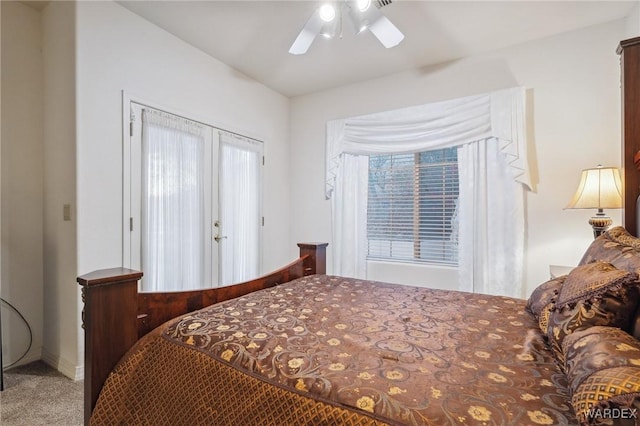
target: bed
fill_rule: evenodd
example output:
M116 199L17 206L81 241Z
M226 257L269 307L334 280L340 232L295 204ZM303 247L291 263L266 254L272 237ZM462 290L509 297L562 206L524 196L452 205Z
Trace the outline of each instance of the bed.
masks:
M85 331L85 423L97 425L121 424L288 425L445 425L450 424L511 425L638 424L640 401L640 240L627 231L637 226L625 207L625 227L615 227L596 239L587 249L579 265L568 274L540 284L527 300L413 287L326 275L326 243L300 243L300 258L270 275L246 283L208 290L170 293L138 293L137 284L143 273L120 268L97 271L78 278L84 299L83 324ZM634 183L639 171L626 165L640 149L639 110L632 104L635 115L625 118L625 181ZM623 65L638 74L640 38L621 42ZM638 100L639 83L625 80L624 97ZM639 188L626 185L625 199Z

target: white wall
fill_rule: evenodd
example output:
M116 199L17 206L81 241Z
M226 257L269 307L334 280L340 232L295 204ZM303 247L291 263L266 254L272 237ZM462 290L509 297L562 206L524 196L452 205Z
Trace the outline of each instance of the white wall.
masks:
M75 147L76 143L75 92L75 8L72 2L52 2L42 11L44 80L44 150L45 154L44 169L44 266L45 270L44 287L44 344L43 359L69 377L79 379L83 377L83 369L78 364L83 357L79 352L77 330L79 322L79 311L80 297L78 287L75 283L77 274L75 201L76 197L76 162ZM71 220L65 222L62 207L68 203L72 208Z
M576 189L581 169L601 164L620 166L620 124L619 59L614 51L625 32L625 21L617 21L573 32L435 66L397 74L292 99L291 132L292 180L291 193L293 205L292 241L310 240L330 242L328 272L331 272L331 237L330 202L324 199L324 186L325 123L330 120L476 94L516 86L524 86L528 89L530 122L531 162L537 191L526 196L527 225L526 246L526 296L534 287L548 278L550 264L575 265L592 239L590 226L586 222L592 211L562 211ZM417 268L420 272L396 269L391 271L383 265L375 265L368 278L405 282L435 287L447 287L441 269L435 273L427 268ZM620 211L610 211L615 223L620 224ZM455 287L455 277L449 286Z
M625 38L631 38L640 36L640 1L638 1L634 9L631 11L626 20L626 34Z
M264 269L269 270L290 261L289 231L290 215L289 181L289 99L241 74L114 3L108 2L78 2L77 7L77 191L78 273L83 274L94 270L122 265L122 132L121 91L149 100L217 126L265 141L266 166L264 172ZM82 335L77 327L68 331ZM77 308L71 301L69 309Z
M548 276L547 264L575 265L593 238L587 220L595 211L562 210L577 188L581 169L593 167L599 163L619 167L621 163L621 140L620 77L619 58L616 51L619 42L624 36L624 22L613 22L544 41L520 59L517 72L527 86L533 88L534 122L534 147L537 159L536 165L539 182L538 192L528 195L528 244L526 249L528 293ZM612 210L608 212L614 220L614 225L621 224L621 210ZM537 74L531 73L537 66L541 71ZM541 63L544 57L547 63Z
M17 2L2 2L2 89L1 180L1 259L2 269L0 293L3 298L17 308L27 321L33 333L32 348L21 363L29 362L40 358L43 344L43 244L42 240L43 148L42 108L43 92L40 15L36 10ZM29 330L20 317L2 304L3 365L15 362L29 346Z

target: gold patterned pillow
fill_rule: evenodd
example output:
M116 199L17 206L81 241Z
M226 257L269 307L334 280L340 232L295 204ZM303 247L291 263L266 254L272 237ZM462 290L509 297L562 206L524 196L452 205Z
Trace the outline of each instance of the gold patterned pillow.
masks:
M579 265L583 265L596 261L605 261L611 263L619 269L640 273L640 239L630 234L625 228L619 226L613 228L602 234L591 243L580 262Z
M610 424L615 419L628 419L632 421L628 424L633 425L640 415L638 408L640 404L640 366L625 366L601 370L594 373L583 381L572 395L571 402L575 412L581 424Z
M640 274L640 238L631 235L624 227L619 226L613 228L602 234L593 241L585 253L579 264L583 265L597 260L609 262L619 269L635 272ZM638 309L635 320L636 325L632 333L636 338L640 339L640 311Z
M572 396L571 402L578 417L582 424L610 424L614 417L640 417L636 409L640 402L640 341L618 328L596 326L585 330L577 331L564 339L562 347L565 354L565 368L569 391ZM629 424L636 424L633 420Z
M640 238L638 238L629 233L625 228L621 226L617 226L609 230L606 234L606 238L613 242L629 247L640 250Z
M595 372L603 369L626 366L640 367L640 342L628 333L616 327L595 326L584 330L577 331L567 336L564 340L562 346L565 359L565 370L569 389L573 394L583 381Z
M617 270L613 265L603 262L595 262L590 264L578 266L566 278L560 290L556 304L550 311L548 322L547 336L551 347L561 366L565 363L564 354L562 350L562 343L565 337L576 331L586 329L593 326L611 326L629 330L640 296L638 289L638 277L635 273Z
M636 273L618 269L610 263L602 261L597 261L584 265L582 265L572 270L567 276L559 292L556 304L557 309L573 304L578 301L588 300L596 297L611 290L632 284L638 281L638 276Z

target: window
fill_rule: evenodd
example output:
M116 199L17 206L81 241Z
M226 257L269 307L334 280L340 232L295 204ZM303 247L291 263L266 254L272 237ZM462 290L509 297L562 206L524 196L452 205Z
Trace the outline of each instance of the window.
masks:
M368 201L367 220L368 259L391 260L457 265L457 239L456 214L458 189L457 148L447 148L443 149L406 154L374 155L369 157Z

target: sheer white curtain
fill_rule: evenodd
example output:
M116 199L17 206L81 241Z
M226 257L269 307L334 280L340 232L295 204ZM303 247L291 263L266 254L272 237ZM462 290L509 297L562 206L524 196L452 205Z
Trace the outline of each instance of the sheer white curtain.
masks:
M459 217L459 286L461 290L477 293L524 297L522 282L523 275L524 219L524 186L514 180L512 170L507 166L505 157L500 150L498 140L494 138L462 145L458 149L459 193L458 213Z
M142 115L143 132L142 137L143 160L142 175L142 269L146 272L141 286L143 291L153 291L189 289L202 287L204 278L204 137L204 126L160 111L144 109Z
M342 166L336 176L335 196L331 197L332 211L343 213L333 216L332 224L334 238L333 251L333 267L336 274L347 277L362 278L366 277L367 238L367 209L368 187L368 156L358 156L344 153L342 157ZM336 236L339 236L338 243L336 243Z
M500 153L504 158L504 165L510 170L511 178L520 184L531 188L528 166L524 116L525 93L524 88L512 88L475 96L345 119L327 122L326 197L332 199L333 245L333 272L342 275L348 275L364 278L366 273L366 251L353 249L353 245L362 239L360 228L346 227L366 204L366 195L358 197L352 194L363 194L367 186L362 184L362 171L354 173L352 156L416 152L465 145L473 142L482 143L495 138ZM514 256L514 250L522 253L523 247L503 249L505 259L521 258L522 254ZM472 216L462 215L459 220L466 220ZM468 244L466 239L458 244ZM518 232L524 234L523 226Z
M260 252L261 206L260 181L262 153L262 143L230 134L220 133L220 159L219 208L220 214L219 231L223 237L220 241L220 285L226 285L244 281L257 277L260 271Z

